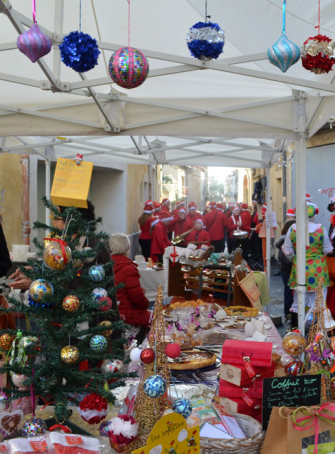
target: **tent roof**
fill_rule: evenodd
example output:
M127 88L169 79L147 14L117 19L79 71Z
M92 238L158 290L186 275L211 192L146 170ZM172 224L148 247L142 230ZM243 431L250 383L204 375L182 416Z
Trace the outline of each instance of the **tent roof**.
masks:
M308 134L313 135L334 113L335 78L332 74L316 76L303 69L299 62L284 75L267 61L266 49L279 38L281 32L282 0L240 0L236 2L208 1L210 19L219 23L226 33L226 42L223 55L216 61L204 63L190 57L185 40L187 29L204 16L204 0L131 0L131 44L141 49L149 59L150 71L148 80L139 88L127 91L111 83L107 70L109 58L113 51L127 44L127 0L87 0L82 2L82 30L96 38L102 51L98 66L82 76L61 64L58 47L64 34L79 28L79 0L56 0L45 2L37 1L37 20L42 30L52 38L54 45L51 54L34 64L17 50L15 42L19 33L32 25L30 3L25 0L16 0L12 6L8 0L0 0L0 62L4 72L0 72L0 136L29 136L28 142L42 142L37 136L45 136L43 143L60 135L68 139L67 143L57 144L55 148L57 155L67 156L77 152L79 136L100 136L86 141L83 153L103 152L93 158L133 162L175 162L181 164L259 167L270 161L269 148L259 147L259 141L270 143L270 139L294 139L298 130L296 111L302 91L306 97ZM313 0L297 0L287 4L287 32L290 39L300 45L309 37L317 33L314 27L317 23L317 2ZM333 37L335 33L335 3L331 0L323 0L321 4L322 33ZM141 146L135 146L131 139L120 136L154 136L147 139L150 143L156 135L170 147L156 161L144 138ZM213 144L213 138L224 140L229 144ZM10 146L8 140L4 151L19 152ZM124 148L125 152L116 152L115 148ZM184 145L196 141L196 146ZM44 154L43 146L37 149ZM240 145L234 147L232 141Z

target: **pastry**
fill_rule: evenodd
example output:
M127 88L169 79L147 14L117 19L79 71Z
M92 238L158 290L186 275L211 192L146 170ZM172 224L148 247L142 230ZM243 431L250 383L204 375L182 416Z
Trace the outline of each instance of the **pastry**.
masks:
M233 306L225 308L227 315L232 316L238 316L238 315L246 317L253 317L258 315L259 314L259 310L257 308L240 306Z
M170 370L195 370L200 369L211 366L216 363L216 355L210 352L200 351L184 351L178 358L168 363Z

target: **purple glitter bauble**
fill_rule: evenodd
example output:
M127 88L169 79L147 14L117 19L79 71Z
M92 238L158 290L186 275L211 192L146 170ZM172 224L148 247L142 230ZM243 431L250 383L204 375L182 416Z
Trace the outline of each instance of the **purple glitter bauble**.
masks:
M46 35L42 33L37 24L35 22L29 30L21 34L17 39L17 46L20 51L25 55L34 63L39 59L47 54L51 51L52 43L50 39Z
M99 430L100 436L104 437L108 437L108 429L110 422L111 421L105 421L100 425Z
M140 86L147 78L149 71L149 64L147 59L143 53L137 49L130 47L123 47L114 52L109 61L109 74L113 81L118 85L124 88L131 89Z

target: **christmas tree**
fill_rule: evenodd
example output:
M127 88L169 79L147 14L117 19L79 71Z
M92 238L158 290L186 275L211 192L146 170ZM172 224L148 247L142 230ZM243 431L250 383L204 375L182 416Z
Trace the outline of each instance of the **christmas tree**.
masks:
M12 306L10 310L0 308L2 314L10 311L25 314L27 321L27 330L18 331L9 329L2 331L0 338L0 347L7 352L7 361L1 369L1 373L7 372L12 384L12 388L4 388L3 392L11 399L30 396L32 386L36 394L54 405L56 420L61 424L68 416L68 406L80 401L79 410L83 418L91 424L97 423L103 419L107 412L108 402L113 403L115 399L111 390L124 384L123 379L130 374L123 373L124 347L124 340L121 335L125 325L119 319L116 301L116 287L114 286L113 267L106 245L108 234L97 231L97 227L101 222L101 218L95 220L93 216L85 218L85 212L72 207L67 208L55 207L44 198L44 203L51 210L58 221L65 221L60 227L50 227L39 222L34 223L34 228L49 231L48 238L41 244L35 238L34 242L38 250L38 259L29 261L30 270L21 270L33 281L29 289L29 303L26 305L12 298L9 301Z

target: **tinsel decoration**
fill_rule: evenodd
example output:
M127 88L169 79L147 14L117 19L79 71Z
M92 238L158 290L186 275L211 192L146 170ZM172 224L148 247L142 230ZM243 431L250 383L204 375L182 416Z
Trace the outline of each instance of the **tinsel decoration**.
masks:
M127 445L137 437L138 431L138 424L135 419L131 416L123 415L119 415L111 420L109 424L109 428L108 433L110 440L111 445L116 445L114 446L123 445Z
M321 74L328 73L332 68L335 63L335 42L326 36L319 34L313 37L309 37L301 48L301 56L302 64L305 69L310 71L316 74Z
M298 46L287 38L286 34L282 34L280 38L269 48L267 52L269 61L275 66L279 68L283 72L285 72L300 59L300 50Z
M108 412L108 401L97 393L93 393L88 395L80 402L78 410L82 418L86 421L91 425L96 424L104 420Z
M100 52L96 40L89 35L82 32L74 31L64 37L62 44L59 45L61 55L61 59L65 65L80 73L86 72L92 69L97 65Z
M46 55L50 52L52 47L52 43L49 37L42 33L37 24L38 23L34 23L30 29L18 36L17 41L17 46L20 52L21 52L25 55L34 63L38 60Z
M207 22L198 22L191 27L187 35L187 44L192 56L200 60L207 61L218 58L223 51L225 40L224 32L217 23Z
M139 50L131 47L123 47L114 52L109 61L109 72L110 76L115 83L120 86L127 89L133 89L143 84L147 77L149 72L149 64L147 59L143 53Z

